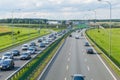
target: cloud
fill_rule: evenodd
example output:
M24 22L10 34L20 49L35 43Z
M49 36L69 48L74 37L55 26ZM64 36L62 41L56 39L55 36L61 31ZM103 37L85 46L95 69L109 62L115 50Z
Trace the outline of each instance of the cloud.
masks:
M14 12L14 16L16 17L20 17L20 16L25 17L42 17L42 16L46 18L58 17L58 19L60 15L61 18L67 18L65 19L74 18L84 18L82 17L86 14L91 15L89 14L93 15L90 17L93 18L94 14L93 14L87 10L96 10L98 13L98 18L109 18L105 16L108 15L109 9L109 5L107 5L107 4L103 2L99 2L96 0L0 0L0 17L2 18L11 17L10 15L13 10ZM112 4L113 12L114 10L112 17L115 18L117 17L115 16L119 16L116 18L120 18L119 14L118 14L120 7L120 0L109 0ZM16 9L21 9L21 11L17 11ZM18 14L19 16L17 16ZM35 13L37 14L34 14ZM77 16L79 17L76 17Z

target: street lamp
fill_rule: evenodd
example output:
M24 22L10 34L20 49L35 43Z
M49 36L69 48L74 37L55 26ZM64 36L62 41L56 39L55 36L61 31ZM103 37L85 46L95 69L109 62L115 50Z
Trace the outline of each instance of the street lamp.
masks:
M110 28L109 33L109 50L110 48L109 53L109 58L111 55L111 46L112 48L111 43L111 36L112 34L111 29L112 25L111 24L112 20L111 22L112 14L112 6L111 2L107 1L103 1L104 2L108 3L110 7L109 6L110 10L110 18L109 23L110 21L109 28ZM102 0L97 0L101 2Z
M90 10L88 11L93 11L95 15L94 24L95 26L93 27L96 27L96 11L94 10Z
M14 22L14 18L13 15L15 11L21 11L21 9L16 9L12 10L11 14L12 12L12 46L14 43L14 31L13 29L14 25L13 27Z

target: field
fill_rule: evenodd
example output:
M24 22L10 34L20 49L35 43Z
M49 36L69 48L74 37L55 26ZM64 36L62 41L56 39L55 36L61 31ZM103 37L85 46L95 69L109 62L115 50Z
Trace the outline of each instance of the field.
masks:
M16 27L0 27L0 34L2 33L9 32L15 32L13 34L11 33L6 34L2 35L0 35L0 50L1 49L5 48L13 44L24 42L24 41L35 38L35 37L44 35L49 33L50 32L46 29L41 29L39 33L39 29L35 28L30 28Z
M90 37L101 47L103 47L101 48L107 52L107 55L110 55L114 62L118 64L116 65L120 65L120 28L114 28L110 31L112 32L111 39L111 47L112 45L111 50L111 55L110 52L109 44L110 46L109 41L109 29L100 29L99 33L97 29L88 30L87 32Z
M10 28L9 30L6 26L0 26L0 33L9 32L10 32Z

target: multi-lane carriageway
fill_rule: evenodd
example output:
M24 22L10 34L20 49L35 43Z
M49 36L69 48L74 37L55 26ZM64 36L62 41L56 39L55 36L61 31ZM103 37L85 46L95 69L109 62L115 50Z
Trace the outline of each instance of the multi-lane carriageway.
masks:
M62 48L59 52L56 58L49 68L47 70L39 79L40 80L71 80L71 75L76 74L81 74L85 76L85 80L120 80L114 73L114 72L111 71L100 57L96 52L94 49L95 54L87 54L86 51L87 48L92 47L90 46L88 47L84 46L86 41L87 41L85 37L86 36L81 37L81 33L73 32L72 35L72 37L67 37L67 38ZM75 35L79 35L80 37L80 39L75 39Z

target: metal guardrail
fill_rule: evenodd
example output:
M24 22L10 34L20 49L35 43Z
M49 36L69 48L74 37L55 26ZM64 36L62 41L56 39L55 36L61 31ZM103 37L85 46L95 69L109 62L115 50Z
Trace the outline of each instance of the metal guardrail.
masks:
M40 59L38 59L34 65L32 65L32 61L37 58L38 55L40 55L40 54L38 54L33 58L31 60L25 63L21 68L19 68L17 71L14 72L13 74L10 75L9 77L7 77L5 80L18 80L19 77L19 80L24 80L27 79L31 72L34 71L37 66L41 64L45 57L48 55L48 53L50 53L52 49L54 49L57 45L62 40L63 36L54 42L53 42L54 44L51 44L48 47L50 46L50 49L45 52L44 52L46 50L46 48L41 52L40 53L44 53L44 55L42 55L42 57L40 57ZM45 54L45 53L47 53ZM23 72L25 72L23 73ZM21 74L22 73L22 74ZM21 75L21 76L20 76Z

